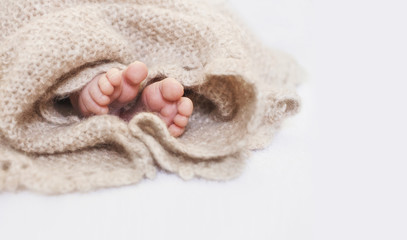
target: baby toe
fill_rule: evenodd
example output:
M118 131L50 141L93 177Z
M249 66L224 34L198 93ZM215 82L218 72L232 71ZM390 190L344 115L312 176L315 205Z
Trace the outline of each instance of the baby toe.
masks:
M110 102L110 97L102 93L101 89L97 85L93 84L93 85L89 87L89 93L92 99L98 104L102 106L105 106L109 104Z
M98 86L101 92L105 95L109 95L113 94L114 90L114 86L110 83L106 76L106 74L104 74L99 78L98 82Z
M177 137L183 134L183 133L185 129L185 128L180 127L174 124L170 125L168 129L171 135L175 137Z
M123 72L123 76L127 84L128 83L130 85L137 85L141 83L147 76L148 74L148 70L147 66L144 63L137 61L128 66Z
M182 97L178 102L178 113L184 116L190 117L189 116L192 114L193 110L193 105L192 101L188 98L186 97Z
M85 116L88 115L97 114L95 115L103 114L107 114L108 112L108 107L98 105L92 98L89 93L83 92L85 93L81 94L79 101L80 106L83 110L83 112Z
M181 98L184 93L184 89L182 85L177 81L173 78L167 78L163 80L162 80L159 85L161 93L164 99L168 101L176 101Z
M108 80L113 87L117 87L121 85L122 79L122 71L119 70L115 68L113 68L109 70L108 71L105 75Z
M184 128L188 123L189 118L185 116L178 114L174 117L173 121L175 125L176 124L179 127Z
M177 109L176 105L172 103L173 104L167 104L159 111L161 116L165 117L172 118L177 114Z

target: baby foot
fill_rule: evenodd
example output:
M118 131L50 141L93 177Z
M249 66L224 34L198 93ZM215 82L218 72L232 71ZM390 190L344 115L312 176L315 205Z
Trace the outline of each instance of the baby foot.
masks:
M93 115L97 115L110 113L118 115L121 108L128 103L135 99L138 93L139 85L146 77L148 73L147 66L143 63L136 61L128 66L125 70L121 70L114 68L110 69L107 73L98 75L94 78L81 90L79 94L74 94L69 97L73 106L81 115L85 117Z
M183 97L184 89L182 85L174 79L170 78L165 79L147 86L142 93L140 101L133 110L125 111L121 111L124 106L132 101L136 98L141 82L147 77L148 71L146 65L140 62L134 62L128 66L125 70L111 69L106 74L101 74L92 79L79 93L70 95L70 99L73 107L84 117L109 113L114 114L128 121L138 112L143 111L155 112L167 125L172 136L177 137L183 133L193 109L192 101L189 98Z
M184 93L184 88L179 82L172 78L167 78L163 80L152 84L146 87L142 93L141 99L147 110L157 112L160 117L167 125L169 131L172 136L177 137L181 135L184 132L190 116L193 110L193 103L188 97L182 97Z
M175 137L179 136L184 132L190 116L193 110L193 103L188 97L182 97L184 93L184 88L179 82L172 78L167 78L149 85L143 90L140 101L133 111L138 112L144 111L155 112L166 124L171 135ZM130 111L121 115L122 119L130 119L135 113Z

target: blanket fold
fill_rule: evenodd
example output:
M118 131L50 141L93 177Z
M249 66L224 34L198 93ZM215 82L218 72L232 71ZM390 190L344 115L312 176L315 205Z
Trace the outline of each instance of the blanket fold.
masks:
M297 112L299 108L299 100L294 88L301 80L302 72L294 60L284 53L264 47L225 6L208 1L170 0L86 0L82 1L54 0L13 1L5 0L0 9L1 34L0 43L0 190L11 191L22 188L50 194L78 191L87 191L98 188L134 184L145 178L154 178L158 169L175 173L184 179L199 177L216 180L225 180L237 177L242 171L251 149L263 148L269 143L274 132L285 118ZM152 82L169 77L177 79L185 88L185 94L194 102L194 111L184 134L178 138L171 137L166 126L156 115L147 112L138 114L128 123L111 114L82 118L75 113L66 98L71 94L81 90L93 77L113 67L122 69L135 60L145 62L149 69L148 77L142 84L141 89Z

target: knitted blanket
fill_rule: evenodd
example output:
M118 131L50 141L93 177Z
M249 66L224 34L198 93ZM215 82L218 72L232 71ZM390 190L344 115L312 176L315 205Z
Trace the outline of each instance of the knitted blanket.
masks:
M225 6L211 1L170 0L3 0L0 9L0 191L14 191L18 189L26 189L51 194L93 190L97 188L134 184L146 177L153 179L158 169L177 174L184 179L198 177L215 180L226 180L237 177L241 172L251 149L262 148L269 143L274 132L284 118L297 112L300 103L293 87L300 81L301 72L296 63L288 55L264 47ZM78 91L95 76L113 67L121 69L135 60L145 62L149 69L149 74L142 87L154 81L169 77L177 79L186 89L186 94L194 102L194 111L184 134L178 138L171 137L163 120L151 113L139 113L128 123L113 115L102 115L82 118L74 114L72 107L66 99L71 93Z

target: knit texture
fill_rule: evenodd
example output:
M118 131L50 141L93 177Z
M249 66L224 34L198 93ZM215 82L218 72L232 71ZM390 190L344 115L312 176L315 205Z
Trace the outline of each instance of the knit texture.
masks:
M13 191L23 189L52 194L92 190L98 188L134 184L145 178L153 178L159 168L177 174L184 179L199 177L215 180L227 180L237 177L241 172L251 149L262 148L269 144L273 134L283 119L298 111L299 100L294 88L301 80L301 70L296 63L284 53L269 49L262 45L224 5L209 1L169 0L1 0L0 14L0 191ZM82 88L96 75L105 72L112 67L123 69L135 60L145 62L149 69L149 74L142 86L169 76L177 79L186 88L186 94L194 102L194 111L184 134L178 138L171 137L163 121L152 113L139 113L128 123L111 114L82 118L74 114L70 105L63 99Z

